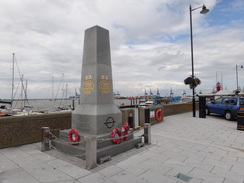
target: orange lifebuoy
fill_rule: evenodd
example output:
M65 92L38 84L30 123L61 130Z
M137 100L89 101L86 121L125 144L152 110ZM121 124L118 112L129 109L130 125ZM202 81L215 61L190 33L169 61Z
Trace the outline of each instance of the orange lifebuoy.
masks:
M69 143L70 141L72 145L78 145L79 143L78 142L80 141L80 137L77 130L76 129L71 129L68 133L68 135Z
M122 142L122 137L121 139L122 133L122 131L118 128L114 128L110 136L112 143L117 144L118 144Z
M162 116L162 111L161 110L157 110L155 115L155 119L159 121L162 120L163 114Z

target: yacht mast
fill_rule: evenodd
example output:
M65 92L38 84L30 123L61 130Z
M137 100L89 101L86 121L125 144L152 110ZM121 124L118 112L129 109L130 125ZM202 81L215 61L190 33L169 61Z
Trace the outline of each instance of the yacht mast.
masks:
M12 108L14 96L14 63L15 57L15 53L13 53L13 60L12 73L12 87L11 100L11 108Z
M52 75L52 101L54 101L54 86L53 81L54 83L54 77Z
M23 105L23 96L24 86L23 82L24 80L24 76L22 73L21 80L21 108L22 110L24 106Z

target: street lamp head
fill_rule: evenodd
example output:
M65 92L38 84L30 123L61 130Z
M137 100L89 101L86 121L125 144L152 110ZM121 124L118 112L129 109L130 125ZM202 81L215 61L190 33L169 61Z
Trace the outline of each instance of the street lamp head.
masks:
M209 8L208 10L204 4L202 7L202 10L200 12L201 14L205 14L209 12Z

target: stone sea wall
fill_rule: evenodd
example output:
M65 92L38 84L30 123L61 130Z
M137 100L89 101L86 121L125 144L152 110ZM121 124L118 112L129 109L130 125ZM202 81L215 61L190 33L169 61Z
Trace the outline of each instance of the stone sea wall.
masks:
M52 129L62 129L60 130L72 128L71 127L71 113L55 113L51 114L32 115L26 116L19 116L1 117L0 120L0 148L11 147L26 144L37 142L41 141L41 128L44 127L49 127ZM52 132L56 135L58 135L58 131L56 131Z
M177 114L188 112L192 111L192 103L180 103L178 104L170 104L164 105L164 116L167 116ZM199 108L199 103L196 103L196 110L200 109ZM197 113L199 111L196 111L196 115Z

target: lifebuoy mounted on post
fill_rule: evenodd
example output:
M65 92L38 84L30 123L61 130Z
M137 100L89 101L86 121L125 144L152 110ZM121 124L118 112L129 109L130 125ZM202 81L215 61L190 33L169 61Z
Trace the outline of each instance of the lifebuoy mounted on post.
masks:
M163 119L161 118L163 117L161 109L157 110L156 109L155 118L155 119L159 121Z
M122 135L122 131L118 128L114 128L110 136L112 143L117 144L121 143L122 141L122 137L121 139Z
M76 129L72 129L68 132L68 136L69 142L73 145L78 145L80 140L80 137L77 130Z

